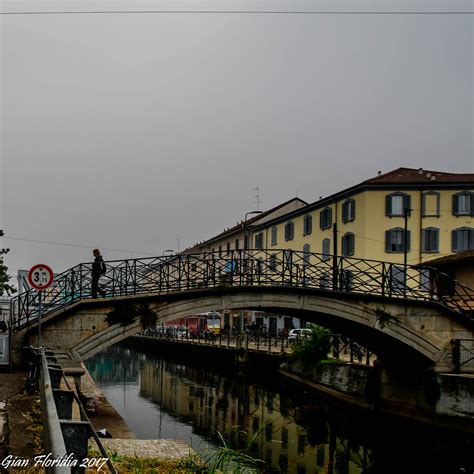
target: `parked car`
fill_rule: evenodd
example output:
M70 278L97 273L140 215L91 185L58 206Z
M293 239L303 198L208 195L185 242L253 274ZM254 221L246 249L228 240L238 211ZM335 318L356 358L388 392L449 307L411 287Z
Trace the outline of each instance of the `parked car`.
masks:
M291 342L298 342L302 340L307 339L312 337L312 330L310 329L303 328L299 329L294 329L290 330L288 337L288 341Z

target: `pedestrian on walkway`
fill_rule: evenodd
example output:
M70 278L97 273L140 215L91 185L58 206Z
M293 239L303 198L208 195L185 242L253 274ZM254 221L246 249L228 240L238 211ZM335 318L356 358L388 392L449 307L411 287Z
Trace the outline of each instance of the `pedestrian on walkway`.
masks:
M99 292L101 296L105 298L106 294L106 291L100 288L99 283L100 277L105 274L106 270L106 266L100 253L100 249L94 249L93 254L95 258L92 266L91 279L92 277L91 287L92 297L96 299Z

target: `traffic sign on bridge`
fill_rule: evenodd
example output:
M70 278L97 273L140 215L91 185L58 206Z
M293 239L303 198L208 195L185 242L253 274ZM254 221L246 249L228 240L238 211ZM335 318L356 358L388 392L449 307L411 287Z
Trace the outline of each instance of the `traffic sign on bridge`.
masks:
M29 271L28 276L28 281L32 288L41 291L47 289L53 283L54 274L52 270L48 265L42 264L37 264L32 267Z

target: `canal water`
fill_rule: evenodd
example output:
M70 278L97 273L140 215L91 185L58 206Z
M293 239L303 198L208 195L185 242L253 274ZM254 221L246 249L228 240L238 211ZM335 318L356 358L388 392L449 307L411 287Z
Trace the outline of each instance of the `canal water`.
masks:
M273 374L226 372L211 360L201 361L199 365L170 359L129 348L124 345L116 345L86 361L86 365L96 383L109 401L121 415L139 439L182 439L207 459L222 444L221 435L233 449L244 450L251 439L255 439L248 453L266 463L260 472L305 474L316 473L384 473L474 473L473 451L474 443L472 437L461 433L425 427L392 418L384 418L319 399L317 394L302 387L282 381Z

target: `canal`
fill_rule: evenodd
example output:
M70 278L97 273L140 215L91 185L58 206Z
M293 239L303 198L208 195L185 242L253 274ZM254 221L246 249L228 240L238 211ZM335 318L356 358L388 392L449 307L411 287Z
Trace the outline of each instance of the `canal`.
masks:
M474 473L473 451L474 442L471 436L457 432L422 426L357 410L326 400L304 387L280 380L276 375L252 370L240 373L233 368L226 371L217 360L200 360L199 364L169 359L159 355L137 351L124 344L111 347L85 362L93 378L106 397L140 439L183 439L206 459L222 444L219 433L232 448L244 449L250 438L256 439L248 453L266 463L261 472L306 474L315 473Z

